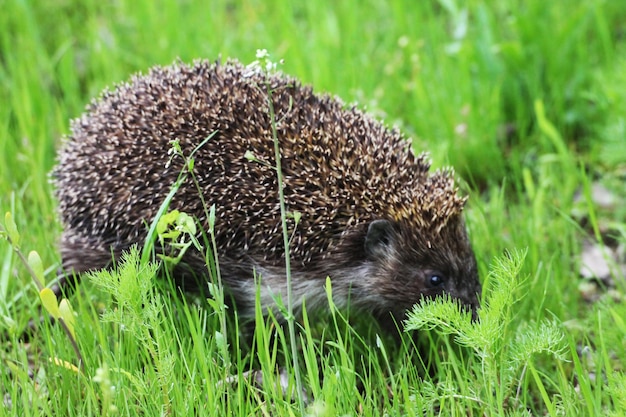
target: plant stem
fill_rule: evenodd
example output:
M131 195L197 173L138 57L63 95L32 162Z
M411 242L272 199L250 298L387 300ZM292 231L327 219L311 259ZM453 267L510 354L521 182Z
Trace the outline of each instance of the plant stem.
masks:
M301 413L304 414L304 404L302 398L303 389L301 379L296 341L295 326L295 317L293 313L293 300L291 274L290 259L289 236L287 228L287 216L285 202L280 150L279 142L277 133L276 118L272 98L272 94L269 82L267 83L268 101L276 163L276 170L278 185L281 220L284 247L287 291L287 321L293 365L296 383L296 395Z

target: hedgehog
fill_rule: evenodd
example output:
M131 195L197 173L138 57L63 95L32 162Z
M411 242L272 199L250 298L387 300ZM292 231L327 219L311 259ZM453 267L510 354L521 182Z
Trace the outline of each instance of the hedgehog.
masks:
M327 305L326 280L331 279L334 304L370 313L382 323L399 322L414 305L424 299L447 295L475 313L481 289L474 255L463 217L466 198L459 196L451 168L431 172L428 153L414 154L411 142L405 135L331 95L315 93L312 88L279 71L268 71L233 60L210 62L204 60L154 68L102 93L71 126L71 133L65 137L52 175L63 229L60 246L63 272L79 276L88 271L105 268L133 245L143 244L149 226L186 163L184 158L171 157L172 141L178 142L183 155L194 155L194 178L187 177L174 195L168 208L192 215L204 229L208 229L207 206L215 206L215 241L223 285L241 317L252 317L258 290L263 308L271 308L278 298L286 299L285 252L282 233L274 138L278 138L286 211L299 214L288 219L293 298L296 311L306 302L307 310ZM193 288L191 276L203 283L210 280L204 254L194 249L187 252L172 274L183 287Z

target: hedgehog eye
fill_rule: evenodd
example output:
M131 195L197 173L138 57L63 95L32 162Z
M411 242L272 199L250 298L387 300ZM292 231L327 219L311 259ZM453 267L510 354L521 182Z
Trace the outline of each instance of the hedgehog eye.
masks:
M438 287L444 284L445 283L445 279L443 275L436 273L432 273L428 279L429 284L433 287Z

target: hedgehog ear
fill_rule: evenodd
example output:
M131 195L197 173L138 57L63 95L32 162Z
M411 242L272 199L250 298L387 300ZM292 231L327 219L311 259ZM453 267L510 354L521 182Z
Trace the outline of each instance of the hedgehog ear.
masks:
M393 226L391 222L387 220L374 220L369 225L365 239L364 248L368 258L373 259L378 259L388 255L393 246Z

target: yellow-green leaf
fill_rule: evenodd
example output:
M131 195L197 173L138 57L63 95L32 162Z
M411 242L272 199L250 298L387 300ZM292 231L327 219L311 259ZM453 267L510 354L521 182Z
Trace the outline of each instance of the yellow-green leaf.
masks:
M162 234L166 232L175 222L179 215L179 210L173 210L163 215L159 218L157 225L157 234Z
M182 231L191 235L195 235L197 231L195 223L193 218L186 213L185 212L181 212L176 220L178 228Z
M54 357L50 358L49 357L49 361L57 366L70 370L76 373L80 372L78 368L73 364L67 361Z
M49 288L43 288L39 293L42 304L44 307L53 318L58 319L60 316L60 312L58 303L57 298L53 291Z
M256 158L254 154L251 150L246 150L246 151L244 154L244 158L245 158L250 161L256 161Z
M41 285L41 286L45 286L45 281L43 264L39 255L36 251L31 251L28 255L28 263L34 272L36 277Z
M212 233L213 233L216 217L216 211L215 204L212 204L209 210L209 232Z
M10 212L6 212L5 217L5 227L8 235L14 248L19 248L20 236L15 221L14 221Z
M63 320L68 328L73 338L75 339L75 334L74 330L75 318L71 305L67 299L62 299L59 305L59 309L60 315Z

